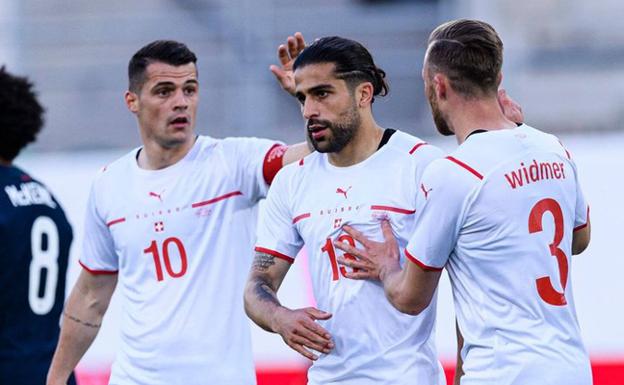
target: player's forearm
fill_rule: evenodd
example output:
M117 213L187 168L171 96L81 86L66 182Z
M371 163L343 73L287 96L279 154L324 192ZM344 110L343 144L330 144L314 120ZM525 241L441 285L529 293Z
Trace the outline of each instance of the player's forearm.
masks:
M413 275L413 267L409 263L402 270L398 263L383 270L380 276L387 297L390 302L395 308L403 313L413 315L417 315L427 308L431 300L431 297L426 289Z
M298 161L309 154L314 151L314 149L309 141L308 142L304 142L293 144L288 146L288 148L284 154L282 161L283 167L291 163Z
M588 246L590 242L591 226L588 219L587 225L583 228L573 232L572 249L572 254L577 255L583 252Z
M407 314L418 314L414 308L409 298L408 298L403 290L403 271L398 264L395 266L390 266L383 269L380 275L380 278L382 282L386 296L391 304L398 310Z
M65 384L78 363L95 338L99 330L99 324L77 325L69 325L73 323L65 316L64 325L61 331L61 335L48 374L47 385Z
M256 252L244 293L244 298L245 310L248 316L258 325L265 330L271 332L278 332L275 326L276 320L276 316L280 309L284 309L281 305L276 294L286 274L290 267L290 263L282 259L278 259L274 256L270 254L262 252Z
M79 294L73 292L63 314L63 321L59 341L51 365L48 375L48 385L65 384L74 369L95 338L100 328L103 314L85 305L85 299L81 298Z
M274 317L278 310L282 307L277 297L276 292L267 281L259 277L251 277L248 281L245 291L244 299L245 309L248 316L259 326L265 330L271 332L276 332L274 326Z
M116 285L117 275L94 275L83 270L71 293L63 312L61 332L58 344L48 374L48 385L65 384L71 373L95 338L98 332Z

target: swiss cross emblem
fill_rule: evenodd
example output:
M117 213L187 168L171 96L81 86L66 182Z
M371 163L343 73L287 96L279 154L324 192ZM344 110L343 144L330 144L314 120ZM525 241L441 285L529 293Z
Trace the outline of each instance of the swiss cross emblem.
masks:
M334 221L334 229L339 228L342 224L342 218L336 218Z
M159 221L154 223L154 228L155 232L163 232L164 230L164 225L163 221Z

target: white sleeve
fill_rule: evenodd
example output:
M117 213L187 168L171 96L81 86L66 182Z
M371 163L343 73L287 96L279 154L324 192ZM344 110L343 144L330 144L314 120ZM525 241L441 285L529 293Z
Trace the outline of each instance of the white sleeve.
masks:
M268 186L264 178L263 169L269 150L274 146L281 143L273 140L256 138L225 138L223 142L228 160L232 165L238 185L242 186L244 194L254 201L264 198L267 194Z
M449 160L441 159L431 163L425 171L419 185L419 190L417 198L417 206L421 213L417 215L415 230L405 250L407 259L427 270L441 270L445 265L456 244L461 227L464 207L466 199L473 186L472 180L465 177L464 173L458 173Z
M427 144L413 154L417 157L417 163L415 179L417 195L415 210L417 214L421 212L426 201L424 198L425 190L424 186L421 182L424 173L427 168L434 160L442 158L444 154L440 148Z
M110 273L118 271L118 256L115 250L113 241L109 227L98 211L97 202L97 198L96 183L93 183L88 201L84 229L84 236L82 252L79 263L87 270L93 273Z
M576 203L575 214L574 231L579 230L585 227L589 221L589 206L582 191L578 178L576 167L575 168L576 195Z
M276 176L270 189L266 201L261 205L257 231L257 239L255 251L267 253L293 263L296 256L303 245L303 241L293 223L292 213L288 201L291 196L289 192L289 185L292 174L292 167L285 169Z
M557 137L552 136L559 146L557 149L562 157L568 161L574 171L576 187L576 201L574 221L574 231L579 230L585 227L589 221L589 207L583 193L579 182L578 173L578 169L569 151Z

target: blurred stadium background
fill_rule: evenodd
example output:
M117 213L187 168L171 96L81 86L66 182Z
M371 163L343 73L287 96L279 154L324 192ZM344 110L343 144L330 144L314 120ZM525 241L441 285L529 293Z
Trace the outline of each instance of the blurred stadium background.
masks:
M197 131L214 136L263 136L294 143L304 136L298 104L279 89L267 67L276 62L275 49L287 35L300 30L308 40L327 35L341 35L363 42L389 76L391 95L374 103L378 121L385 126L401 128L451 150L454 141L437 138L423 94L420 71L428 34L440 22L459 17L479 18L494 24L505 44L504 87L524 107L527 123L559 135L575 156L592 210L593 239L589 249L572 263L573 281L580 325L592 357L596 385L624 384L624 282L624 260L618 240L624 225L624 207L620 192L624 185L624 124L624 3L616 0L527 0L523 1L453 0L151 0L88 2L73 0L0 0L0 60L10 71L31 77L47 110L46 127L35 144L16 162L50 186L66 209L76 232L71 259L77 260L82 236L82 219L90 181L99 168L140 143L134 118L126 109L122 97L127 85L126 65L131 55L146 42L161 38L181 40L198 54L201 94ZM254 328L253 339L260 384L304 384L307 363L283 344L281 338ZM80 385L104 385L116 349L119 304L114 300L99 337L79 367ZM437 328L440 358L451 369L455 354L454 315L448 282L444 280L439 291L439 320ZM298 262L280 291L283 302L294 307L312 303L304 263ZM79 270L75 262L68 273L71 286Z

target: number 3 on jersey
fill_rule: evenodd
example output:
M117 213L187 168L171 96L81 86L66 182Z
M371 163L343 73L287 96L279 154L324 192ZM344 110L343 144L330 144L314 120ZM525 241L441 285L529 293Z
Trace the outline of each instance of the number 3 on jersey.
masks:
M536 281L537 290L540 297L546 302L555 306L562 306L567 304L564 292L567 284L568 266L568 262L566 254L559 247L564 235L564 222L562 210L558 202L550 198L540 200L533 208L529 215L528 228L530 233L542 232L542 219L545 212L550 212L553 216L555 228L553 241L549 245L549 249L552 256L556 257L557 261L561 285L563 292L557 291L553 286L550 277L546 276L538 278Z
M183 243L179 238L173 237L169 237L162 242L162 258L168 275L173 278L178 278L184 275L187 270L187 255ZM156 272L157 281L162 281L164 277L161 261L161 257L157 241L153 240L148 248L144 249L145 254L151 253L154 261ZM174 244L177 248L180 259L180 266L179 271L175 272L171 264L171 260L169 255L170 245Z
M335 281L339 279L338 268L336 257L336 253L331 239L327 238L325 245L321 249L322 252L326 252L328 254L332 271L332 281ZM356 247L354 239L350 235L344 234L338 238L338 242L343 242L347 243L353 247ZM347 272L345 267L341 265L340 272L344 278L346 276ZM349 253L345 253L344 256L346 259L350 259L355 260L356 258ZM358 269L355 269L353 271L357 273Z

